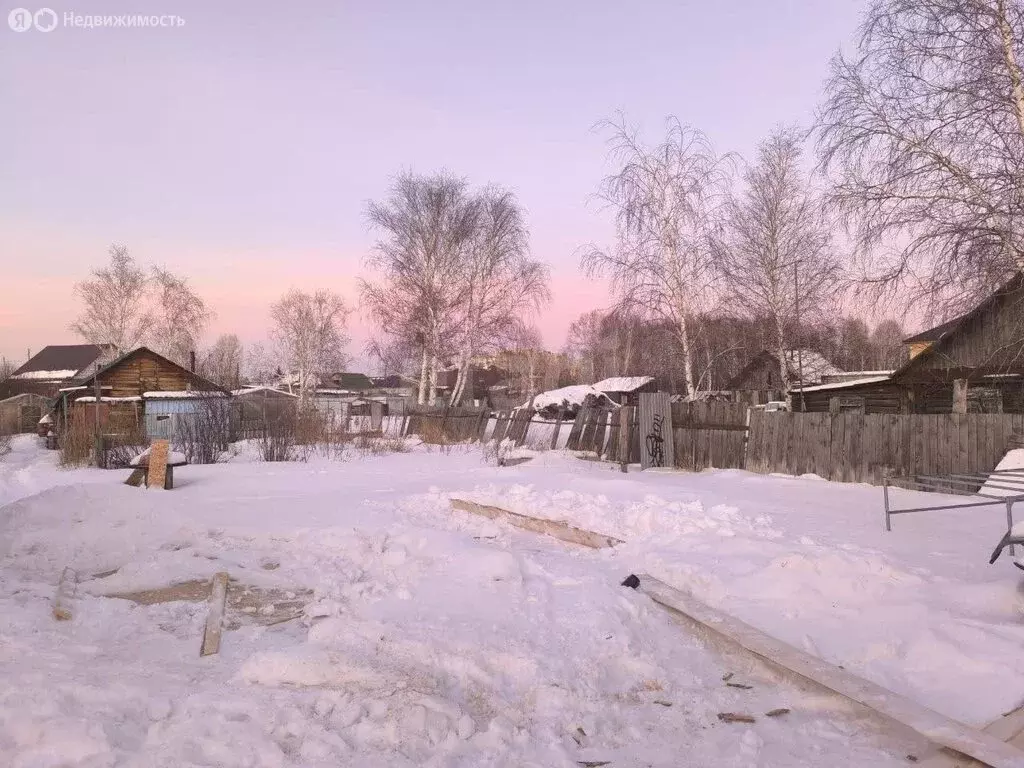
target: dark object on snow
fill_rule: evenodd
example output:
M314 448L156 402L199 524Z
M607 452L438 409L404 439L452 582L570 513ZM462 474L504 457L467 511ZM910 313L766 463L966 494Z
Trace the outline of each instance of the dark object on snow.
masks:
M791 709L787 708L776 708L778 709L773 709L765 713L765 717L778 717L789 713Z
M728 723L755 723L757 719L750 715L742 713L735 713L725 712L723 713L718 713L717 717L720 721Z
M735 688L743 690L752 690L754 686L745 684L732 682L726 682L726 685L729 687Z
M640 582L639 578L635 575L631 574L621 583L621 586L630 587L628 588L636 589L640 586Z
M1008 531L1003 536L997 545L990 558L990 564L993 564L1000 556L1005 547L1017 544L1024 544L1024 536L1019 535L1015 536ZM1019 568L1024 569L1018 562L1014 561L1014 564Z

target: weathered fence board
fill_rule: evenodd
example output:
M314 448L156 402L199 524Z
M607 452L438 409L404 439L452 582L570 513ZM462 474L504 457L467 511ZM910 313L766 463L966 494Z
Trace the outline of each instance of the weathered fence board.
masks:
M744 467L750 471L763 473L776 472L798 475L810 472L834 481L880 483L886 471L891 475L971 473L992 471L1009 446L1012 434L1024 427L1024 414L917 414L911 415L839 413L796 413L752 411Z
M654 467L675 467L674 452L674 434L672 430L672 417L669 393L659 393L642 393L639 397L639 425L641 436L641 465L643 469Z
M580 441L584 427L588 419L590 409L586 408L581 408L577 413L569 434L567 445L568 450L580 450Z

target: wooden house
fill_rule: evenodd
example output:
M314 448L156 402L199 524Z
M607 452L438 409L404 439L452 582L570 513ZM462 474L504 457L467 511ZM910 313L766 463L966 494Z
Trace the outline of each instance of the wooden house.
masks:
M83 380L76 386L63 389L56 405L58 429L65 429L70 419L82 418L91 423L98 418L104 436L120 436L171 437L176 422L195 414L211 400L230 397L227 391L210 381L145 347L140 347L117 358Z
M807 411L855 409L868 413L1024 413L1024 272L1018 274L967 314L905 340L916 353L889 377L871 377L843 384L829 384L805 389L803 395Z
M12 373L8 378L0 382L0 400L20 394L30 393L49 398L56 398L60 389L78 383L116 355L115 346L107 344L79 344L75 345L50 345L45 347Z
M744 368L726 384L726 389L734 391L776 391L780 393L787 388L793 390L822 383L828 377L841 376L842 372L822 355L812 350L785 350L786 366L786 382L782 381L782 368L779 363L777 351L764 350L748 362Z

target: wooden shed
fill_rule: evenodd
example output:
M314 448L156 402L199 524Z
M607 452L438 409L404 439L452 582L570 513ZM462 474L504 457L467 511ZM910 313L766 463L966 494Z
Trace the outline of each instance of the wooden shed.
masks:
M41 395L33 393L24 393L0 400L0 434L14 434L35 432L40 419L49 412L51 400Z
M90 422L98 418L103 434L108 436L139 435L166 437L162 422L172 421L171 414L194 412L206 398L227 398L230 394L221 387L146 347L140 347L119 357L86 378L78 386L63 389L57 402L58 424L61 429L76 412L85 412Z

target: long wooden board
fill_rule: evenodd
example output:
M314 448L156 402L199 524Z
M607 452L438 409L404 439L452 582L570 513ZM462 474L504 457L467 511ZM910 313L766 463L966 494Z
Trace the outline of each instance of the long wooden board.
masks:
M933 742L971 757L993 768L1024 768L1024 752L992 735L969 727L925 707L911 700L810 655L706 604L689 595L649 576L639 575L640 590L656 602L711 630L763 659L833 691L913 730Z
M218 653L221 638L228 580L228 572L218 572L213 576L209 601L209 611L203 637L200 653L201 657Z
M987 725L983 730L988 734L1019 748L1024 748L1024 707L1019 707ZM974 768L985 765L973 759L949 750L944 749L918 763L923 768Z
M620 539L574 527L562 522L530 517L499 508L461 499L452 498L450 502L453 509L479 515L500 522L504 522L519 528L546 535L567 542L593 548L608 548L622 543Z
M147 486L151 489L156 488L165 489L167 466L169 451L169 442L164 439L153 440L148 457L148 467Z

